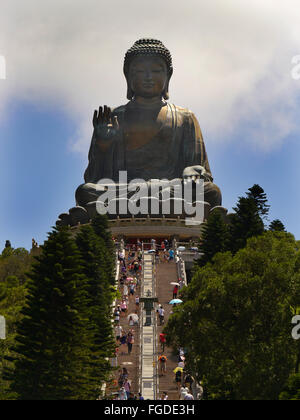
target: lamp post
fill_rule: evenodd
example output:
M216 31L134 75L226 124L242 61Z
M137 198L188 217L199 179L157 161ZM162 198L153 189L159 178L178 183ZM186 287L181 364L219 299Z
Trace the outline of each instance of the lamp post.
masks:
M157 297L153 297L151 296L151 292L149 289L147 292L147 296L143 297L140 298L140 301L144 303L144 308L146 312L146 317L145 326L151 326L152 324L152 311L154 308L154 302L158 302L158 298Z

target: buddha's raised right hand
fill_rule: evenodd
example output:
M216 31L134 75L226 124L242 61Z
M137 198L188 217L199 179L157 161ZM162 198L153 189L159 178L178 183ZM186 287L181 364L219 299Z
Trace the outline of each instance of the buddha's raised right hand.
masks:
M108 148L112 141L118 133L119 129L119 125L117 117L118 116L112 117L111 109L105 105L103 108L99 106L99 111L95 110L93 118L94 133L95 139L96 137L96 142L100 148L104 149Z

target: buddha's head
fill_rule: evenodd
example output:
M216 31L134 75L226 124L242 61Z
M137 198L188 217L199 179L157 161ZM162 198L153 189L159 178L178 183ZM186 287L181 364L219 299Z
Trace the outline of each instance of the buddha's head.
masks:
M140 96L146 98L151 98L159 96L165 99L169 99L169 82L173 72L172 61L171 54L160 41L152 39L142 39L134 43L133 47L128 50L125 56L124 67L124 72L127 82L127 99L132 100L135 96Z

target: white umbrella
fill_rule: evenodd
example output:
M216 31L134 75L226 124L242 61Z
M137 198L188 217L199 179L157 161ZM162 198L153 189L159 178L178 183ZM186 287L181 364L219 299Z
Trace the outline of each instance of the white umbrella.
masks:
M170 284L175 286L179 286L179 283L173 282L170 283Z
M130 317L134 320L132 321L138 321L139 318L137 314L133 313L129 315L128 316L127 318L129 321Z

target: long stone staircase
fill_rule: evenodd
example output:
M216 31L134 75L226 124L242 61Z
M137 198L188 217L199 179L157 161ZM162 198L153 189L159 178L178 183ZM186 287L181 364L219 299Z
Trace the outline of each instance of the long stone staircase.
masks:
M156 275L157 291L159 302L165 310L165 323L167 322L173 306L168 304L172 297L173 286L169 283L178 281L176 262L160 262L156 267ZM167 373L163 376L159 375L159 389L160 395L164 392L168 393L169 400L178 400L179 396L174 378L173 370L177 367L177 355L172 355L172 348L165 347L164 355L167 357ZM164 327L160 326L158 321L158 326L157 330L158 338ZM158 350L160 355L162 352L159 345Z
M129 355L127 351L127 346L119 346L117 353L117 360L116 364L120 370L124 367L128 370L129 378L131 385L131 392L136 395L140 392L146 400L156 400L160 399L163 392L167 392L169 400L179 400L179 395L173 371L178 366L178 356L173 354L171 348L165 347L164 354L167 358L167 372L162 376L159 367L158 358L163 353L159 342L159 334L163 331L163 326L160 326L156 310L160 303L165 310L165 324L167 322L172 310L172 305L168 304L172 297L173 286L169 283L174 282L178 282L179 275L182 276L176 262L167 262L162 258L157 259L147 251L143 249L143 257L142 272L140 278L140 283L136 293L141 297L157 298L158 302L154 303L152 312L146 311L146 303L140 303L138 311L139 319L139 326L130 327L128 324L128 314L133 313L137 310L134 298L129 298L128 310L125 316L121 316L120 320L120 324L127 333L130 328L134 330L135 341L133 347L132 353ZM119 370L117 370L115 376L118 381ZM120 293L123 288L119 285ZM128 256L126 252L126 261Z

